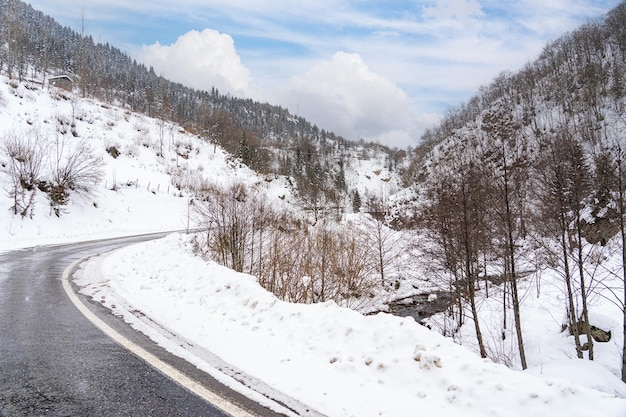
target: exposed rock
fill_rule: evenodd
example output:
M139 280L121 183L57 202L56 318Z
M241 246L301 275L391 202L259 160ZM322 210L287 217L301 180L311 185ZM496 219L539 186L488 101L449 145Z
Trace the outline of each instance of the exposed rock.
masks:
M594 341L598 342L603 343L610 341L612 335L610 330L606 331L591 324L590 329L590 333ZM578 321L578 331L580 335L585 335L587 332L587 326L586 322L582 321ZM588 350L588 345L587 348L583 345L582 350ZM573 334L573 332L570 328L570 334ZM587 345L587 343L584 344Z
M619 231L619 223L617 214L615 209L607 209L606 213L601 217L596 217L594 223L587 223L584 219L582 224L583 228L582 232L584 237L589 243L594 244L600 243L604 247L610 238L616 235Z
M115 146L111 146L107 148L106 149L106 150L114 159L118 157L120 154L119 150Z
M590 328L592 338L597 342L606 342L610 341L611 337L611 331L606 331L597 327L592 325Z

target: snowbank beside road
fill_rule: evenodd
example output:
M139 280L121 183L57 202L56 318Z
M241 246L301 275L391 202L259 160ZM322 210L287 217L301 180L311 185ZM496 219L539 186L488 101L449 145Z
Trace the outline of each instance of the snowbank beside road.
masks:
M282 302L259 286L254 278L196 258L186 245L184 237L175 234L164 239L135 245L113 252L100 263L99 274L78 274L77 283L85 293L111 307L118 303L131 305L167 329L200 346L253 377L324 414L335 416L409 416L432 413L449 416L552 416L556 414L572 416L626 416L626 400L557 379L540 379L528 373L517 372L478 357L469 350L418 324L413 319L381 314L366 316L331 303L301 305Z

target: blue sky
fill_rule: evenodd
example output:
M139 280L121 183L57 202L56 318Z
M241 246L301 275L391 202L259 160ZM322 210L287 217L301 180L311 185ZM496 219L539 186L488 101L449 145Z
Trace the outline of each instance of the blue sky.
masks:
M546 43L590 20L599 17L618 4L620 0L401 0L379 1L351 0L303 0L296 2L284 0L132 0L30 0L31 5L78 31L84 16L85 31L101 42L107 42L124 50L168 78L197 88L208 89L215 85L221 92L257 99L286 107L322 127L351 139L366 138L401 147L415 145L424 129L435 124L447 108L465 101L482 85L486 85L503 70L515 71L539 54Z

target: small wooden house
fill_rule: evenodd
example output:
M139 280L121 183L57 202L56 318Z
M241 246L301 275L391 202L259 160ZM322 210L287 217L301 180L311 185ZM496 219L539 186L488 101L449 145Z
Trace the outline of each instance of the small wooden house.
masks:
M53 76L48 78L48 85L54 87L63 89L67 91L71 92L73 88L73 81L71 77L67 75L61 75L57 76Z

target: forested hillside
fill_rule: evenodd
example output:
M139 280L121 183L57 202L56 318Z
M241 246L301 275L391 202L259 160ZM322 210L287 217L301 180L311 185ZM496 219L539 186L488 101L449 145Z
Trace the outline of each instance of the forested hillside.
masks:
M93 97L108 103L118 103L150 117L163 117L205 134L213 127L212 116L221 110L227 112L234 117L233 123L250 130L265 139L290 140L305 137L313 138L322 134L317 127L279 107L223 95L214 89L209 92L194 90L157 76L152 68L147 68L114 46L94 42L91 36L85 36L67 27L63 27L50 17L17 0L1 0L0 4L1 20L0 34L3 44L10 46L0 54L0 62L7 70L9 76L22 80L31 78L36 79L47 74L67 74L73 77L83 97ZM334 138L333 133L327 135Z
M356 155L363 159L383 157L388 168L393 169L407 156L405 151L392 150L380 145L347 140L318 127L278 106L225 95L214 89L210 91L198 91L165 79L114 46L94 42L92 38L60 25L50 17L17 0L0 0L0 43L7 47L0 49L0 67L12 78L22 81L44 82L52 75L68 75L73 81L73 86L82 98L93 98L183 126L186 130L222 147L257 172L291 176L296 181L303 204L315 212L332 207L350 207L358 190L347 185L345 181L345 171Z
M553 268L561 275L566 317L562 326L573 335L577 357L593 359L596 325L593 312L600 294L619 306L626 319L626 299L621 291L626 273L626 228L624 222L626 199L626 4L621 4L602 19L589 23L547 45L539 57L516 73L503 73L466 103L450 111L439 125L425 133L422 145L415 151L423 162L414 173L415 187L421 195L417 218L433 245L433 256L438 262L440 272L445 270L459 305L449 307L455 322L448 331L452 334L464 323L463 309L466 304L472 317L478 317L477 291L488 288L488 279L503 283L503 330L507 328L506 308L512 308L519 359L523 368L527 367L523 334L524 316L519 312L522 295L518 291L520 278L545 268ZM490 356L480 320L472 320L477 349L483 357ZM607 261L615 253L612 244L620 247L621 265ZM626 382L626 355L622 355L622 379ZM616 277L622 282L614 288Z

